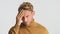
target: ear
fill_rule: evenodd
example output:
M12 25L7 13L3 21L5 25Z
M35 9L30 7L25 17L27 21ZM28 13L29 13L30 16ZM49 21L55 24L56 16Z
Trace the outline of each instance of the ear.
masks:
M33 17L35 15L35 11L33 11L32 14Z

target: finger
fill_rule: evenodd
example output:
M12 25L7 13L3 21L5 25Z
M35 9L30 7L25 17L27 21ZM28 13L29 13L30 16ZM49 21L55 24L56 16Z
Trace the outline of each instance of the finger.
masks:
M21 11L18 15L20 16L23 12L24 14L24 12L22 9Z
M19 15L19 16L23 16L24 15L24 11L21 11Z
M21 13L17 14L17 17L20 17L21 15Z
M24 16L23 12L22 15L21 13L19 17L23 17Z
M22 12L21 10L20 14L19 12L17 16L19 16Z

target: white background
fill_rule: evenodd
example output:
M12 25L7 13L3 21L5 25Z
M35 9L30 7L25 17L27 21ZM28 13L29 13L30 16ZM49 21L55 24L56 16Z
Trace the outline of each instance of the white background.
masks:
M17 20L15 18L17 14L18 10L18 7L22 2L27 1L32 3L34 7L35 13L35 20L39 23L46 27L48 30L50 34L60 34L60 0L0 0L0 34L8 34L9 29L15 24L15 20Z

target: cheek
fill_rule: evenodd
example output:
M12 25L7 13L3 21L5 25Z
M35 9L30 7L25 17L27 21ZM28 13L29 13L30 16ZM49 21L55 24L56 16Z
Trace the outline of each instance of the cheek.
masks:
M28 20L31 21L32 17L30 17L32 16L28 17Z

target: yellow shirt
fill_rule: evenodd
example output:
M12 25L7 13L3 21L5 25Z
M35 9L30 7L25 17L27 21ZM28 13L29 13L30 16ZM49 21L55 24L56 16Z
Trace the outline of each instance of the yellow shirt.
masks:
M14 26L10 29L8 34L49 34L46 28L39 24L34 21L32 21L30 25L31 26L26 26L22 24L21 26L16 25Z

